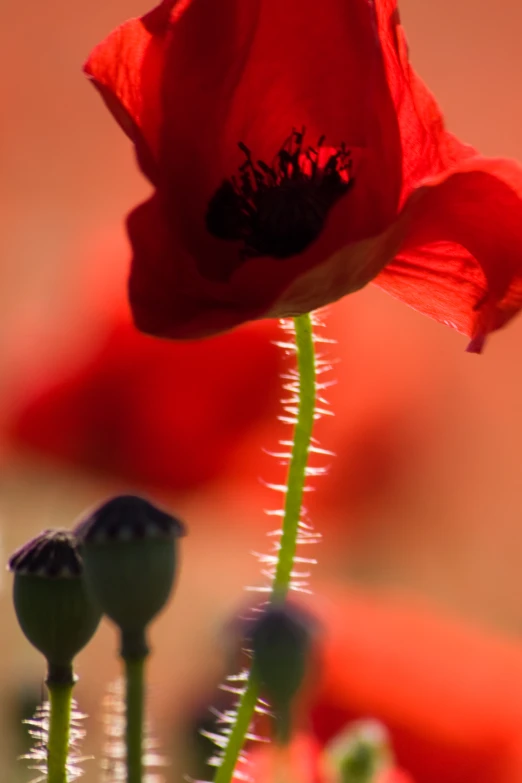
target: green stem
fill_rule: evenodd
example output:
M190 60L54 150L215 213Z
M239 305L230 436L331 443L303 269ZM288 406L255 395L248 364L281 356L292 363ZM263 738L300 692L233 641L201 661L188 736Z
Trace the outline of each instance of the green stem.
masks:
M316 380L315 357L311 316L307 314L294 319L296 345L297 349L297 366L299 378L299 405L294 432L292 452L287 478L287 488L279 555L272 587L271 602L284 599L289 589L296 548L309 449L313 428L316 391Z
M57 683L46 681L49 693L50 710L48 739L47 778L47 783L67 783L67 762L69 747L69 740L73 683Z
M313 428L316 392L316 376L312 321L311 315L307 314L294 318L295 336L299 382L299 401L290 462L287 477L287 487L280 545L270 599L272 602L284 599L290 587L298 534L309 449ZM258 694L258 686L250 671L245 689L238 705L237 717L229 735L223 754L222 761L216 772L214 783L230 783L254 713Z
M142 783L143 769L143 733L144 711L144 667L145 657L138 658L125 658L126 700L126 730L125 737L126 741L127 783Z

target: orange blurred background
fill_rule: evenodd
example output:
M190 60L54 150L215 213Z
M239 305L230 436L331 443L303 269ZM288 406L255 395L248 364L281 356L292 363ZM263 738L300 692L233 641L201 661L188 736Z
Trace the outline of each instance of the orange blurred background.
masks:
M224 659L215 641L220 629L244 599L243 585L260 583L259 565L249 552L268 549L264 534L274 526L262 510L275 502L260 480L279 481L282 469L261 450L278 448L273 406L260 406L204 483L169 491L167 481L151 489L151 482L44 455L12 435L13 422L37 390L80 371L99 354L114 324L127 323L124 289L128 254L122 216L150 190L135 166L132 149L82 75L80 65L92 46L120 21L149 9L144 2L115 0L80 5L58 0L27 6L13 0L4 0L0 74L3 114L0 130L1 183L0 238L0 515L2 559L45 526L69 526L85 507L126 489L150 492L186 521L191 535L183 542L183 564L176 598L153 629L154 656L151 662L151 713L166 748L180 735L196 697L201 707L220 677ZM522 319L492 337L482 357L464 354L465 340L370 287L328 309L324 334L338 343L328 348L338 383L326 392L336 417L319 423L320 445L337 453L327 477L313 481L318 490L307 498L313 522L325 539L315 550L319 560L313 579L393 592L411 592L448 611L497 632L518 637L522 629L522 402ZM522 47L522 6L518 0L500 0L493 6L485 0L403 0L401 7L413 63L439 98L450 129L488 154L522 158ZM0 776L11 781L28 779L24 765L14 759L23 749L14 716L26 692L38 691L43 673L42 660L24 642L10 606L10 575L1 581L0 690ZM81 708L93 716L107 684L118 672L114 633L105 625L79 662ZM267 394L277 395L278 359L271 358ZM253 329L268 346L273 327L260 325ZM99 719L89 721L90 743L96 748ZM95 762L88 762L86 780L94 779Z

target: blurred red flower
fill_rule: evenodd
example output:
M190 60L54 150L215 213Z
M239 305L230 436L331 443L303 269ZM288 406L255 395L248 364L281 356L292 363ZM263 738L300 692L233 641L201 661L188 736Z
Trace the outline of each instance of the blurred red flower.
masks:
M85 68L119 123L134 142L140 166L156 188L154 195L130 214L128 226L134 254L130 282L130 301L137 327L152 334L180 338L210 335L251 319L294 315L318 308L366 285L370 280L417 309L471 337L470 350L479 351L488 333L504 325L522 307L522 168L513 161L484 158L447 132L435 99L412 70L395 0L327 0L319 6L311 0L167 0L143 18L127 21L92 51Z
M269 783L277 779L289 780L299 783L338 783L325 758L324 749L311 735L303 734L297 734L293 739L290 745L283 753L277 748L272 745L253 752L251 756L248 771L254 783ZM384 768L373 783L413 783L413 779L404 771L395 766Z
M276 323L253 324L209 341L176 344L152 339L137 332L133 325L123 318L115 323L96 352L86 358L83 365L31 392L28 400L13 418L10 435L16 440L44 453L76 465L125 480L168 490L188 490L218 476L226 470L227 463L257 426L273 420L279 411L281 352L272 342L281 335Z
M522 777L522 645L517 641L487 633L471 625L436 613L422 604L398 598L373 596L341 591L331 593L321 588L322 595L310 599L310 604L325 629L319 682L314 686L312 717L314 731L321 743L326 742L351 720L371 717L381 721L390 732L392 747L399 764L411 774L417 783L519 783Z

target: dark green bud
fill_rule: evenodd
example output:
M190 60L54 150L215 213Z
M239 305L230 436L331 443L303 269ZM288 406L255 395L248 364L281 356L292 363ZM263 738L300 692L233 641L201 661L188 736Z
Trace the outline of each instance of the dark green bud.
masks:
M333 769L335 778L341 783L375 783L385 769L394 764L390 748L388 733L382 724L374 720L354 722L332 740L326 749L326 755Z
M46 530L14 553L9 561L9 569L14 572L13 598L16 614L22 630L30 643L45 656L49 665L49 675L51 680L72 678L72 662L77 653L87 644L94 634L101 617L101 612L93 603L88 593L83 576L83 568L74 536L66 530Z
M122 635L122 654L126 657L140 657L146 654L145 628L166 604L174 583L177 563L177 539L185 533L182 523L144 499L130 494L113 498L90 513L74 530L80 544L88 588L104 613L120 628Z
M290 737L290 711L292 702L303 682L308 667L309 655L316 625L312 617L299 608L288 603L268 605L253 623L249 639L253 655L252 670L264 695L268 698L276 716L277 739L284 744Z

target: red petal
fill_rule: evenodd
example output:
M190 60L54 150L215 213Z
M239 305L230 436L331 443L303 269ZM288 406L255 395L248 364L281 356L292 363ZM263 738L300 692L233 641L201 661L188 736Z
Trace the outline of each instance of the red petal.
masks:
M245 321L273 317L286 317L316 309L366 284L379 272L385 262L393 256L401 238L402 227L393 226L391 231L372 239L354 244L335 254L338 233L345 221L343 208L338 204L329 217L328 230L324 231L311 249L284 261L268 257L255 258L242 265L227 284L203 278L197 269L195 260L176 239L175 231L168 219L169 208L158 191L155 196L134 210L128 218L128 229L133 249L130 283L130 301L137 328L150 334L178 339L203 337L229 329ZM227 244L216 241L214 251L219 263L225 265L229 260ZM328 260L315 268L312 262L318 253Z
M464 162L450 174L443 176L420 188L406 204L402 220L408 220L400 255L388 264L375 281L379 286L416 309L443 323L453 327L472 338L470 350L479 351L487 334L507 323L522 308L522 167L511 161L486 159L476 157Z
M401 188L401 162L399 132L376 35L374 12L368 0L353 0L348 6L339 0L328 0L319 16L313 0L252 0L248 3L226 0L217 5L211 0L183 3L184 13L176 15L177 4L165 27L165 5L141 20L128 21L93 51L86 67L120 123L136 143L141 166L155 183L162 182L169 195L162 195L164 219L171 239L163 249L164 264L180 266L182 258L201 269L210 261L222 269L233 268L239 247L210 237L204 225L207 203L224 178L229 177L243 160L236 143L241 140L251 148L255 157L271 161L294 126L306 126L310 144L325 133L328 144L345 143L358 151L358 185L343 201L343 212L336 221L331 221L326 247L335 249L349 240L378 233L394 217ZM197 303L211 311L212 331L269 311L271 305L297 274L315 265L326 248L317 242L310 251L291 263L271 263L270 276L255 263L233 283L232 290L210 294L205 280L191 272L182 297L195 314ZM147 320L163 322L167 334L177 334L177 325L168 326L167 312L150 315ZM145 282L145 267L133 276L144 284L145 292L135 297L146 300L155 284ZM224 307L237 312L219 315ZM164 270L161 278L174 274Z
M164 83L164 130L162 155L176 203L171 219L175 221L177 237L194 257L212 257L219 242L206 237L204 221L208 201L222 181L236 171L243 158L236 144L242 140L257 158L270 162L294 127L305 126L312 145L324 133L328 144L335 146L342 141L364 151L354 195L346 200L344 238L378 233L395 214L401 183L400 145L396 115L387 84L375 30L375 21L371 5L365 0L327 0L318 15L316 0L251 0L247 3L236 0L200 0L192 3L175 26L165 62ZM356 200L364 205L354 217L352 203ZM237 255L237 246L226 248Z
M261 317L264 311L250 299L237 297L235 290L226 284L211 282L201 277L196 270L194 261L181 246L174 243L164 212L160 196L156 194L153 198L141 205L131 213L128 219L128 229L134 253L129 284L130 302L135 323L140 330L150 334L179 339L205 337L231 328L246 321Z
M405 196L426 177L444 171L464 159L477 153L472 147L461 142L445 130L443 115L433 95L424 83L413 70L409 62L407 41L401 24L396 0L375 0L379 29L379 36L386 65L388 80L396 108L399 124L403 154L403 196Z
M278 335L277 325L271 322L248 326L210 341L174 344L145 338L127 321L116 321L103 343L74 370L63 377L53 378L41 388L35 381L23 408L12 417L11 436L18 443L86 471L92 471L128 482L175 491L187 491L223 475L235 453L245 446L253 429L274 416L278 408L279 376L280 367L279 352L273 342Z
M391 732L392 744L400 764L409 771L418 783L462 783L518 783L522 778L522 756L519 737L522 731L522 645L511 640L495 637L462 622L439 615L421 604L398 599L338 592L329 598L312 598L311 604L325 630L322 676L315 704L315 725L320 737L324 739L336 733L346 721L370 715L382 721Z
M315 309L361 287L374 278L379 286L427 315L473 338L471 349L478 350L487 334L508 322L522 306L522 169L513 162L473 158L461 163L460 167L413 192L398 220L387 231L377 237L347 246L335 254L336 230L325 231L315 246L327 260L303 273L302 268L307 262L307 253L282 263L270 258L253 259L237 271L230 284L211 283L198 275L194 260L175 245L158 197L137 209L130 218L130 232L135 254L131 279L131 302L138 327L152 333L178 338L212 334L253 318L286 316ZM330 223L344 220L340 204L331 214Z
M157 169L162 123L161 88L171 3L164 3L142 19L133 19L120 26L92 51L84 67L85 72L93 81L116 120L135 145L139 162L145 174L155 183L158 179Z

